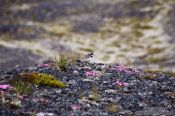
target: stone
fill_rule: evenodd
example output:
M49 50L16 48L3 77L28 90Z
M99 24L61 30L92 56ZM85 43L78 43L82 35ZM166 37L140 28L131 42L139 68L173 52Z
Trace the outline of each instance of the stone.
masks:
M78 75L80 73L76 70L74 71L73 72L74 75Z
M130 116L134 114L132 111L128 110L123 110L125 111L120 111L119 114L122 115Z
M107 93L110 93L115 94L116 92L117 91L113 89L109 89L104 91Z

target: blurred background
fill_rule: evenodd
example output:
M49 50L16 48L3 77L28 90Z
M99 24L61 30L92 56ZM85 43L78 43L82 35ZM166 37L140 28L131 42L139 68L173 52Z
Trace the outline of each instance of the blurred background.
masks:
M175 72L175 0L0 0L0 70L4 70L16 66L18 63L21 67L32 66L37 63L41 62L41 59L49 57L55 57L59 55L59 51L63 51L68 54L84 54L94 50L94 56L91 60L91 62L111 63L118 63L147 70L154 70Z

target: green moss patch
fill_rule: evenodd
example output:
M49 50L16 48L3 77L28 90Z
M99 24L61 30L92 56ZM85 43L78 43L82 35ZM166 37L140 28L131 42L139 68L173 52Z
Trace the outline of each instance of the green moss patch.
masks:
M87 52L93 52L94 50L90 48L79 48L79 50Z
M149 57L151 58L146 58L143 60L149 63L154 63L152 64L160 63L166 61L166 58L157 58Z
M28 82L38 85L43 85L47 86L52 87L62 88L66 86L65 85L64 83L57 80L57 78L56 80L54 76L42 73L21 73L21 78L27 81Z
M166 49L164 48L152 48L148 49L147 53L150 54L157 54L162 52Z

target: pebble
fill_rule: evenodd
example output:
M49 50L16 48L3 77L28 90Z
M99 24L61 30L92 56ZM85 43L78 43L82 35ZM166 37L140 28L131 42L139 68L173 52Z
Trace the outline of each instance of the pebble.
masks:
M69 79L68 84L75 85L78 83L74 80L70 80Z
M40 112L35 115L37 116L55 116L54 113L48 113Z
M81 81L88 82L94 82L94 80L90 79L84 79Z
M129 110L127 110L119 112L120 115L129 116L133 115L134 113L133 112Z
M74 75L78 75L80 73L76 70L74 71L73 72Z
M117 91L113 89L109 89L104 91L107 93L110 93L115 94L116 92Z
M110 77L114 74L110 73L106 73L102 76L106 77Z

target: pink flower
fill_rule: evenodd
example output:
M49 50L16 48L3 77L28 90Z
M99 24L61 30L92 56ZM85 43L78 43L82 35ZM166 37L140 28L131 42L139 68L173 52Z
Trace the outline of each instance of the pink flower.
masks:
M127 87L129 84L125 82L124 82L116 81L118 82L113 83L118 86L122 86Z
M97 72L88 71L86 72L85 73L86 76L90 76L95 77L99 75Z
M8 84L2 84L4 85L0 85L0 89L9 89L11 86Z
M80 105L74 104L76 105L72 105L72 109L74 110L78 110L82 107Z
M41 68L48 67L50 65L48 64L38 64L37 66Z
M129 84L125 82L124 81L123 86L126 86L126 88Z
M117 85L122 86L122 83L118 81L114 83Z
M18 96L20 100L23 100L24 98L24 96L20 96L22 95Z
M128 67L126 67L122 65L119 65L111 68L109 69L112 71L125 72L129 74L134 74L132 73L138 72L136 70Z

